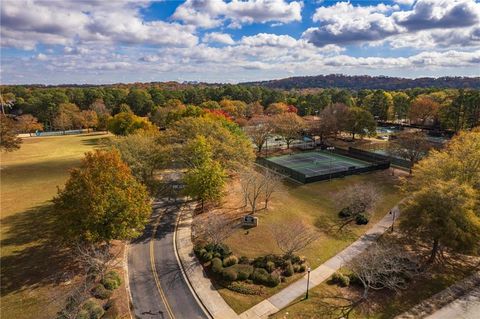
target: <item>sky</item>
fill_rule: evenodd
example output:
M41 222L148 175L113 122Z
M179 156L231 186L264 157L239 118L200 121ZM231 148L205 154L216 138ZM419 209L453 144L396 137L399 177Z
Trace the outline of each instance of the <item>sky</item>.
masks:
M274 79L295 76L330 74L399 76L410 78L426 76L480 76L480 0L439 0L339 1L318 0L304 1L270 0L194 0L180 1L120 0L1 0L0 33L1 56L0 84L96 84L165 81L189 81L233 83Z

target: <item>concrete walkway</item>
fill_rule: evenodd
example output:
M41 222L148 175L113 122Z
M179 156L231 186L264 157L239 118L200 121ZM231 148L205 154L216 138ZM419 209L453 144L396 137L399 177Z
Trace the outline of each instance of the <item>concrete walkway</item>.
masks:
M480 318L480 287L477 287L467 294L461 297L440 309L427 317L425 319L450 319L454 318L463 319L476 319Z
M193 244L191 240L191 230L193 206L186 205L179 218L176 231L176 242L178 255L187 278L193 288L196 295L201 303L213 318L223 319L231 319L238 318L238 316L225 301L213 286L210 280L205 273L202 266L198 261L193 252Z
M306 293L307 275L293 283L276 294L265 300L239 315L236 314L228 305L212 285L210 281L204 272L202 267L194 255L191 239L192 208L184 211L181 217L177 231L177 242L179 255L188 278L198 297L211 314L213 318L226 319L232 318L251 319L255 319L266 318L282 309L298 298ZM327 279L347 262L362 252L392 225L393 215L388 214L356 241L339 253L315 269L310 274L310 288L315 287ZM399 210L397 205L391 210L395 212L395 216L399 217Z
M318 285L327 279L347 262L362 252L383 233L392 226L393 215L388 214L356 241L338 254L327 261L315 269L310 274L310 287L312 288ZM285 288L278 293L256 305L240 315L241 319L266 318L270 315L275 313L306 293L307 274L304 277ZM399 210L397 205L392 210L398 218Z

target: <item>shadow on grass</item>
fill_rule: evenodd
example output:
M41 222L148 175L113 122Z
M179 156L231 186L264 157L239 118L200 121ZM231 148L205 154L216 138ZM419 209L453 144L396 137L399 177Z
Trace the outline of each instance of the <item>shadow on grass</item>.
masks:
M84 139L82 140L82 144L92 146L104 147L107 146L107 143L109 139L108 135L103 137L95 138ZM94 134L97 135L101 135L99 134ZM102 135L104 135L103 133ZM91 134L90 136L92 136Z
M62 247L55 233L55 222L54 213L51 203L33 208L23 212L2 218L2 229L4 238L0 243L4 252L0 260L2 266L1 277L1 296L36 287L59 283L64 280L75 270L70 258L68 250Z

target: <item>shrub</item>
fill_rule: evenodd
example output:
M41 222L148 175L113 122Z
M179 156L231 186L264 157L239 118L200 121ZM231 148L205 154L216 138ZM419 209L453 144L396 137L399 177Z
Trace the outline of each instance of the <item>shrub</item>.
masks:
M104 300L110 298L110 297L112 293L109 289L108 291L103 284L99 284L95 286L92 291L92 295L97 298L100 299Z
M292 255L291 258L292 265L293 264L295 264L300 262L301 260L300 256L296 255Z
M221 259L222 257L222 255L220 253L216 252L214 254L213 252L213 257L216 258L217 258Z
M103 315L102 319L116 319L121 318L121 315L119 307L115 303L109 307L106 311L104 317Z
M194 251L197 256L201 256L204 252L206 252L205 246L200 244L196 244L194 247Z
M236 256L232 255L227 257L223 260L223 265L224 267L228 267L234 265L238 263L238 258Z
M229 268L224 268L222 271L222 276L224 280L229 281L235 281L237 278L237 273L235 269Z
M299 272L305 272L307 267L306 266L305 264L301 264L299 270Z
M255 269L252 274L252 279L255 283L260 284L265 284L268 282L269 274L265 269L261 268L255 268Z
M238 263L241 264L250 264L250 262L251 262L249 258L245 256L241 256L239 259Z
M275 268L275 263L272 261L268 261L266 264L266 265L265 269L270 273L275 270L276 266Z
M237 275L237 280L244 280L248 279L253 272L253 266L245 264L238 264L228 267L236 271Z
M261 295L262 293L262 288L254 285L242 282L235 281L235 282L230 283L226 288L233 291L243 294L248 295Z
M294 270L291 262L289 261L288 261L285 263L284 274L287 278L288 277L292 276L294 274Z
M93 299L89 299L83 306L82 308L87 312L89 316L86 318L93 319L97 319L101 318L104 314L105 313L102 307Z
M253 266L257 268L264 268L266 265L266 261L264 256L262 256L255 258L253 261Z
M348 275L350 285L362 286L363 285L359 278L353 273L352 273Z
M350 278L349 277L342 274L343 273L336 272L332 275L331 280L332 282L342 287L346 287L349 286L350 282Z
M271 273L268 278L267 285L271 287L276 287L280 282L280 278L279 274L275 273Z
M347 218L352 216L351 211L349 207L345 207L347 208L343 208L338 214L340 218Z
M227 245L223 244L214 245L212 244L207 244L205 247L206 250L213 253L214 257L224 258L229 256L230 254L231 256L231 251L229 247ZM219 254L219 256L216 255Z
M369 220L365 215L361 214L360 214L356 216L355 221L357 225L366 225L369 221Z
M205 252L202 256L201 254L201 259L203 262L207 262L212 260L213 256L214 255L210 252L205 251Z
M75 318L76 319L90 319L90 313L86 310L80 310ZM66 316L65 318L67 318Z
M216 257L211 260L212 270L214 273L218 274L222 272L223 268L223 264L221 259Z
M293 271L296 273L298 273L300 269L300 265L296 264L294 264L293 267Z
M117 288L121 285L122 281L118 273L114 271L109 271L104 277L101 282L105 287L105 288L109 290L113 290Z

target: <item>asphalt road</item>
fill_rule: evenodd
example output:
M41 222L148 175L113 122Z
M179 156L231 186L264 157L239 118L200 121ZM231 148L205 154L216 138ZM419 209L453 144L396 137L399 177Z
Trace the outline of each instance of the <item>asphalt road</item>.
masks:
M131 243L128 253L128 261L129 283L135 317L139 319L163 318L168 319L185 319L208 318L190 291L183 277L174 252L173 237L177 215L180 207L159 203L154 206L151 223L146 228L144 234Z

